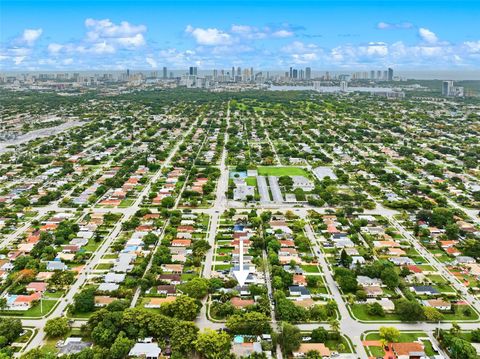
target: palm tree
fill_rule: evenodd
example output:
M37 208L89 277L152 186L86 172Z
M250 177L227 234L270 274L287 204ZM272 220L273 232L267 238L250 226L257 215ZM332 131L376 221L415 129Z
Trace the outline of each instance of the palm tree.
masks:
M339 333L340 327L340 322L336 319L330 319L329 321L329 325L331 330L336 333Z

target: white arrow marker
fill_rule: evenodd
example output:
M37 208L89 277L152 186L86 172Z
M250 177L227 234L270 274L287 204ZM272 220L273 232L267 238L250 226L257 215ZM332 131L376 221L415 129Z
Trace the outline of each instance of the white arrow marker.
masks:
M243 256L243 240L244 239L240 238L240 248L239 269L238 271L234 271L234 275L241 287L242 286L243 287L249 274L249 271L245 271L244 269Z

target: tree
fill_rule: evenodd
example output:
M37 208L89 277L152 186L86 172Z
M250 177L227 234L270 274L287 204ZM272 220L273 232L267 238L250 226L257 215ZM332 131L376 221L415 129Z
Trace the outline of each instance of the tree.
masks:
M208 293L208 282L206 279L197 277L185 283L180 285L180 290L184 293L193 298L200 299L204 298Z
M329 323L330 328L334 334L338 337L340 328L340 322L336 319L331 319L330 318Z
M283 323L282 330L279 337L279 342L283 349L283 351L287 356L295 350L298 349L302 341L302 335L299 328L291 324L287 323Z
M394 327L380 327L379 332L381 338L383 339L388 343L397 342L400 336L400 333L398 329Z
M173 197L169 196L164 198L163 198L161 202L161 207L166 208L171 208L175 205L175 201Z
M349 268L352 263L353 260L351 256L349 256L346 252L344 248L341 252L340 259L340 263L343 267L348 268Z
M435 308L431 307L424 307L423 309L424 315L427 321L437 322L443 320L444 315Z
M248 312L238 315L233 315L229 317L226 323L226 327L232 332L237 334L258 335L270 332L270 318L264 314L259 312Z
M381 273L380 277L385 285L387 285L388 288L392 289L396 288L399 284L399 277L397 273L393 267L385 267Z
M458 337L452 336L450 337L448 346L451 354L451 357L457 359L473 359L477 358L477 352L475 348L467 341Z
M67 318L57 317L59 318L54 318L47 321L45 325L45 331L47 336L53 338L63 337L65 335L69 332L70 328Z
M183 354L186 357L191 357L190 353L195 349L194 343L197 338L198 334L198 329L194 322L180 321L174 327L171 333L171 346L173 351Z
M376 316L384 317L385 316L385 312L383 308L378 302L374 302L374 303L368 305L367 307L367 311L369 315Z
M57 354L53 352L46 349L42 349L36 348L37 349L33 349L26 353L21 356L21 359L55 359L57 358Z
M124 332L120 332L113 344L110 348L109 353L110 351L110 357L113 359L121 359L126 357L133 346L134 345L134 341L129 339L126 337Z
M7 309L7 299L3 297L1 298L0 299L0 310L5 310L6 307Z
M5 337L7 341L8 345L14 341L19 337L23 330L22 328L22 324L20 320L21 319L7 318L0 318L0 336Z
M418 302L414 301L410 301L406 299L402 298L395 302L395 311L399 316L402 321L420 321L424 319L424 314L422 306Z
M200 309L200 308L195 299L182 294L181 296L177 297L176 300L170 303L162 305L162 313L181 320L186 320L193 321L196 317Z
M199 334L194 344L197 351L203 358L208 359L222 359L228 357L232 345L230 337L227 333L223 332L219 333L215 331L210 329L206 329L205 331Z
M321 327L317 327L319 328L314 329L311 334L312 341L318 343L324 343L327 341L328 337L328 332L325 328Z
M310 359L321 359L323 358L319 352L315 350L312 350L307 352L305 358Z
M79 313L84 313L89 312L94 310L95 306L94 300L95 292L95 288L87 288L89 289L85 289L79 293L75 294L74 299L73 307L73 311Z
M479 343L480 341L480 329L476 329L471 332L471 336L472 342Z

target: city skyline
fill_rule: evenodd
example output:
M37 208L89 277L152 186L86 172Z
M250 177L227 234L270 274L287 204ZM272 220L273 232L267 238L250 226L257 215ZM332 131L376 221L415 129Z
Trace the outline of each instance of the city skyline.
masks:
M472 0L452 3L433 1L389 1L382 4L374 1L309 1L253 2L244 7L237 1L212 1L199 3L194 1L167 2L140 1L133 5L123 1L106 1L94 2L77 0L65 2L47 1L4 1L2 5L0 71L95 70L115 70L136 69L161 71L163 66L176 69L194 66L203 69L227 68L235 66L282 70L291 66L325 70L357 69L361 71L391 67L401 70L478 70L480 66L480 38L474 31L480 9L480 5Z

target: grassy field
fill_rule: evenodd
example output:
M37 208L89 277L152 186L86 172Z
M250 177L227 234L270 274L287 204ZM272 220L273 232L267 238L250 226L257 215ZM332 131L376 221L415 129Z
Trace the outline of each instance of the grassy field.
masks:
M47 314L53 309L57 302L57 300L42 300L42 305L39 303L35 305L29 309L25 311L0 311L1 315L25 317L41 317Z
M260 166L257 168L259 176L260 175L267 176L271 175L274 176L303 176L308 177L308 172L302 168L298 167L276 167L264 166Z
M356 318L362 321L377 321L400 320L400 318L396 315L392 313L385 313L387 314L383 317L377 316L372 316L367 313L367 305L365 304L354 304L350 306L353 313Z
M317 265L302 265L301 267L305 272L310 273L319 273L320 271Z

